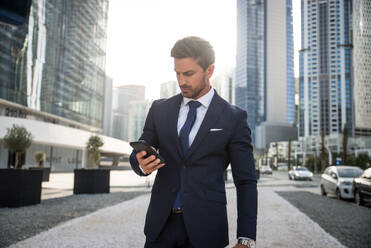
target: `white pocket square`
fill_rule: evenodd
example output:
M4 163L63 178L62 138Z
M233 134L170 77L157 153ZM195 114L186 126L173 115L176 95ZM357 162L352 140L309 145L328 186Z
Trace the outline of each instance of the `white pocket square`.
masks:
M224 129L220 129L216 128L214 129L210 129L211 132L216 131L222 131Z

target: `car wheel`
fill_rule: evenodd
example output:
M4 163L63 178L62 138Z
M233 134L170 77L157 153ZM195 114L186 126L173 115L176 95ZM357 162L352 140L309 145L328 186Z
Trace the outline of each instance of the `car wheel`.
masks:
M339 189L337 187L335 194L336 194L336 198L339 200L341 200L342 199L341 194Z
M291 176L289 174L288 176L289 180L292 180Z
M355 203L360 206L363 205L363 201L360 194L358 190L355 190L354 194L355 196Z
M321 190L321 194L322 196L326 196L327 194L325 190L323 185L320 186Z

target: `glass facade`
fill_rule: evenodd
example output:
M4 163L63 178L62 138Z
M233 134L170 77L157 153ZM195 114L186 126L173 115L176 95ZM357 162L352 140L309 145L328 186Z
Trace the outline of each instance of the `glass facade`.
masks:
M256 133L256 128L264 122L288 123L292 124L296 123L295 94L294 65L293 54L294 50L293 41L292 0L281 1L269 0L237 0L237 47L234 98L236 105L247 111L248 117L248 123L252 131L253 142L257 145L256 141L261 135ZM278 57L274 51L278 49L284 51ZM281 69L276 66L282 63L286 64ZM276 92L275 89L283 89L282 92ZM279 114L282 119L277 118L277 112L282 114ZM278 19L279 25L276 26Z
M32 4L28 23L19 27L13 27L0 24L0 98L23 105L32 109L48 113L94 127L102 128L104 88L105 78L105 58L107 15L108 9L108 0L83 0L79 1L65 0L34 0Z
M354 0L353 11L353 55L355 59L353 64L354 76L354 100L355 130L355 135L371 136L371 59L371 1L367 0Z
M248 123L252 131L252 138L254 143L255 135L255 127L265 120L266 104L265 97L266 93L265 72L265 29L264 25L265 21L265 5L263 0L237 0L237 47L235 83L235 104L248 112Z
M307 135L305 133L304 124L306 120L305 117L305 103L304 98L305 100L304 79L304 64L305 54L309 50L305 47L304 43L305 39L304 30L304 1L307 1L305 0L301 0L301 48L302 48L299 52L299 83L299 136L303 136Z
M286 84L287 88L286 99L287 100L286 107L286 121L289 123L296 123L295 97L295 92L294 69L294 55L293 50L294 52L293 37L293 31L292 8L292 0L286 0L286 80L287 80Z
M169 98L176 95L176 94L180 93L180 90L177 82L175 81L168 81L170 82L165 82L160 85L160 98Z
M112 134L114 138L120 139L126 141L130 141L131 134L130 133L129 122L131 110L130 104L134 101L144 101L145 97L145 86L139 85L126 85L122 86L113 88L113 125ZM140 127L141 129L144 127Z
M300 123L299 136L320 135L322 131L327 135L335 133L341 133L345 123L346 123L351 135L353 130L352 89L352 74L351 67L352 61L351 57L352 51L352 30L351 26L352 20L352 1L348 0L302 0L302 48L300 54L300 69L299 86L300 102L299 113Z

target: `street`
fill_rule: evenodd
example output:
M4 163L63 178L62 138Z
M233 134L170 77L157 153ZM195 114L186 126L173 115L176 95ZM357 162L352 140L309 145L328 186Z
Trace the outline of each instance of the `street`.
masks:
M371 205L361 206L357 206L353 200L337 200L335 195L321 196L319 187L320 181L320 175L313 175L313 181L299 181L289 180L287 172L283 171L273 171L273 175L262 175L258 185L260 187L274 187L275 192L310 218L319 225L327 232L340 241L344 245L348 247L369 247L371 240Z

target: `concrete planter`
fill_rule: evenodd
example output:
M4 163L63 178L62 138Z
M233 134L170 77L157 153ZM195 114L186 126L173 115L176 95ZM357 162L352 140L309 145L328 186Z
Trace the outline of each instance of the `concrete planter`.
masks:
M10 169L0 169L0 207L19 207L28 205L39 204L41 201L41 193L42 171L36 170Z
M110 170L104 169L74 169L74 194L87 194L106 193L110 193Z
M48 182L50 177L50 171L51 171L50 167L31 167L28 169L33 170L38 170L42 171L42 182Z

